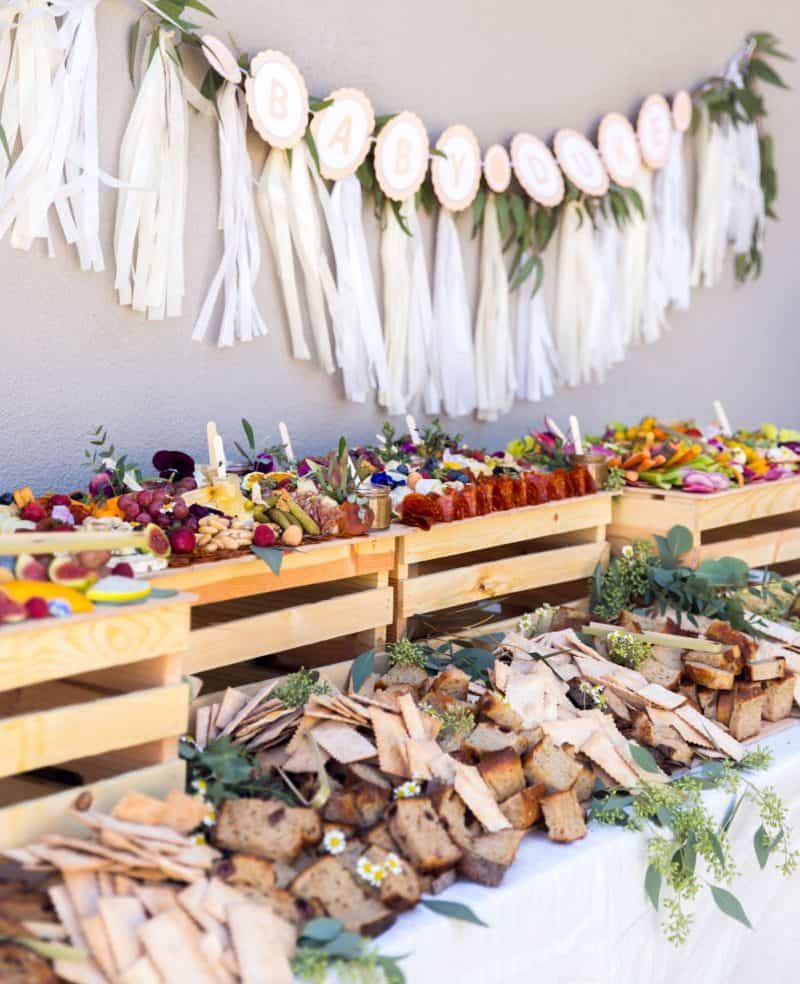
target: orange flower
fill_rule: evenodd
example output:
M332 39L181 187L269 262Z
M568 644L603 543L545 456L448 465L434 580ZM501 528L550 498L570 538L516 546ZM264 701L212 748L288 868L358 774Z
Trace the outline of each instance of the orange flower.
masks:
M13 492L13 497L15 505L21 510L24 506L33 501L35 497L29 485L24 487Z

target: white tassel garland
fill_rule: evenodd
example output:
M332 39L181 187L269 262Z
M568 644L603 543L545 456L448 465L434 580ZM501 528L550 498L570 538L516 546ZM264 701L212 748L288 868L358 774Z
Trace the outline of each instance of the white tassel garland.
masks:
M652 233L658 245L652 253L654 267L659 268L667 305L683 310L688 308L690 300L691 258L691 245L689 231L689 219L687 173L685 161L684 134L677 130L673 132L667 164L654 176L651 226Z
M524 281L517 290L516 317L516 367L517 387L516 394L520 399L532 402L538 402L553 395L558 378L558 359L551 336L542 284L533 295L530 281ZM523 267L528 259L527 253L520 262Z
M517 384L514 365L514 348L511 334L509 286L494 195L489 193L484 211L481 246L481 286L475 334L478 410L479 420L493 421L511 409Z
M235 85L226 81L217 94L220 171L219 227L223 233L224 250L221 262L194 326L193 339L200 342L205 338L221 291L225 293L218 340L218 347L230 347L237 341L248 341L267 334L268 329L259 311L254 289L261 267L261 255L254 201L252 167L246 143L247 111Z
M116 266L115 284L121 305L131 305L135 311L146 311L150 321L181 315L185 288L184 249L188 162L188 119L187 102L170 32L161 31L156 49L145 72L121 146L119 171L122 184L118 197L114 243Z
M443 206L438 213L434 274L433 301L434 319L431 362L437 377L437 386L444 412L450 417L459 417L473 412L477 404L474 349L472 334L472 324L461 245L453 214ZM429 413L440 412L437 405L426 407Z

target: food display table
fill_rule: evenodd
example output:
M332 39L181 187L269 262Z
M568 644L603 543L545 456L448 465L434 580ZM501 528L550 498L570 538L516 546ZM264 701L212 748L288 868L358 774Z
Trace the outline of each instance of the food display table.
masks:
M770 566L800 559L800 476L769 482L763 482L717 493L701 494L630 487L614 498L611 524L608 530L608 538L615 552L632 540L649 538L654 534L665 535L672 526L679 524L688 527L693 533L695 546L688 560L693 564L702 560L730 556L741 558L753 566Z
M619 984L671 984L675 981L790 984L797 980L797 937L790 918L800 905L800 876L782 877L771 861L764 872L758 868L751 840L758 823L753 805L745 803L731 829L733 852L741 872L733 887L754 928L753 932L722 914L705 888L695 903L695 925L687 944L677 948L668 942L658 926L659 917L645 895L646 837L615 828L592 828L587 839L568 845L553 844L541 833L525 838L516 860L499 888L490 890L458 881L438 898L465 903L490 926L486 929L442 917L418 907L378 940L381 953L409 955L402 963L407 980L416 984L438 984L442 981L468 981L472 984ZM753 777L757 786L773 786L787 806L789 826L800 827L800 798L796 778L800 764L800 726L795 725L758 743L773 748L775 759L770 769ZM705 794L716 816L722 818L730 797L720 791Z
M264 561L254 556L198 564L166 571L153 579L154 586L189 591L197 597L193 606L191 644L184 660L184 672L194 674L280 652L314 646L322 642L352 635L358 635L349 655L383 643L393 613L393 592L388 582L394 566L396 529L363 537L307 544L284 555L279 575L274 574Z
M68 805L89 783L98 806L114 804L129 788L158 795L183 786L186 766L178 757L178 738L187 728L190 689L182 677L182 654L189 642L190 596L180 594L168 599L154 600L132 606L105 606L92 612L57 620L31 621L0 628L0 848L25 843L43 832L63 828Z
M393 578L395 590L395 616L393 628L395 638L405 634L408 621L414 615L430 615L452 607L520 593L589 577L597 564L607 560L606 526L611 520L611 494L599 493L593 495L566 499L535 506L529 506L434 526L431 530L407 529L397 548L397 562Z

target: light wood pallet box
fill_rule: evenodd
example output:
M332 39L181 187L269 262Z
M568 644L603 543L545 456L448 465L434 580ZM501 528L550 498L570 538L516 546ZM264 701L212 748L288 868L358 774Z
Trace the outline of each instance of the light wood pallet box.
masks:
M430 531L411 529L397 544L397 560L393 577L395 592L395 615L392 632L393 639L407 634L410 619L418 617L429 626L435 615L444 615L448 609L508 597L520 599L534 590L590 577L597 564L607 562L606 528L611 519L611 497L607 492L534 506L530 506L434 526ZM422 635L431 635L430 627Z
M654 534L665 535L673 525L685 525L694 536L694 547L686 561L692 564L729 555L740 558L754 567L772 566L800 560L800 476L771 482L764 482L711 494L695 494L668 490L631 488L614 497L611 523L607 535L615 553L625 544L638 539L649 539Z
M186 674L209 674L219 681L236 685L254 674L244 665L237 677L237 667L257 658L295 651L302 662L304 649L311 651L331 640L337 641L340 656L354 656L365 649L383 646L393 613L393 590L388 581L394 566L396 529L356 538L309 544L285 554L279 575L275 575L263 561L253 556L166 571L152 580L155 586L192 592L197 597L193 607L190 647L182 663Z
M189 685L183 680L181 660L189 641L190 596L178 595L170 599L152 600L136 606L103 606L88 614L0 628L0 847L19 846L46 832L71 830L66 810L80 791L89 788L99 808L111 807L129 788L159 796L185 784L185 765L178 757L178 740L188 727Z

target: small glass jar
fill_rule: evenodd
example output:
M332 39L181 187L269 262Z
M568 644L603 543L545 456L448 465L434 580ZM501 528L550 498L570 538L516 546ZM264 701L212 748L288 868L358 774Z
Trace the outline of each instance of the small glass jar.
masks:
M374 515L373 530L386 530L391 526L392 514L392 503L390 490L388 486L371 485L366 488L362 487L359 491L359 496L363 496Z
M608 460L606 456L602 454L594 452L580 454L572 454L572 463L577 466L580 465L585 467L591 475L598 491L602 490L605 486L608 476Z

